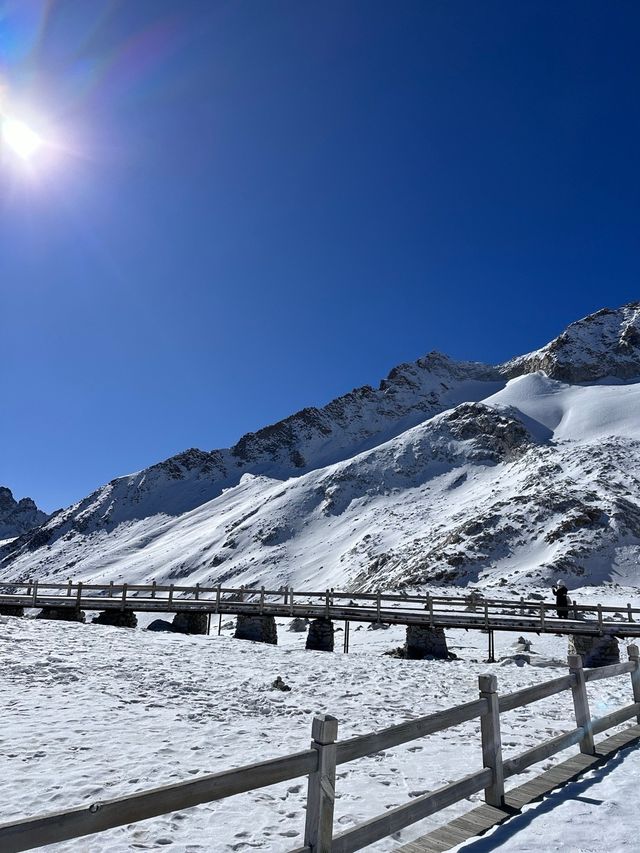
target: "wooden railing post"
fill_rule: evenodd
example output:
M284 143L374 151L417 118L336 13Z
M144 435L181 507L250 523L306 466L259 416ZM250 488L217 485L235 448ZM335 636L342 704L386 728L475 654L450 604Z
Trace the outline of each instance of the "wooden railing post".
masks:
M200 587L200 583L196 583L194 597L196 601L199 600Z
M325 593L325 617L328 621L330 618L330 591L327 589Z
M628 652L629 660L635 663L635 669L631 671L631 678L634 703L640 703L640 652L637 645L630 645L628 648ZM637 723L640 724L640 712L637 717Z
M82 588L83 584L80 580L77 585L76 608L80 610L81 604Z
M33 589L32 606L34 607L38 606L37 605L38 580L36 579L33 583Z
M128 585L124 582L122 590L121 608L124 612L126 606L127 594Z
M259 610L260 614L263 614L264 610L265 596L265 588L266 587L262 586L260 592Z
M290 616L293 616L294 612L293 608L294 606L294 592L293 587L289 587L289 610Z
M499 807L504 804L504 782L499 711L499 698L497 692L497 676L490 674L480 674L479 679L480 698L486 700L488 704L487 712L480 717L481 727L483 766L492 770L493 775L492 784L485 789L485 800L488 805Z
M67 597L69 597L71 596L72 586L72 581L73 580L69 579L67 585Z
M331 853L333 833L333 817L335 794L336 754L336 742L338 727L337 719L329 715L319 715L313 719L311 748L318 751L318 765L317 770L309 774L304 844L314 853Z
M217 585L216 594L216 612L218 613L220 612L221 592L221 585L219 584Z
M574 678L572 689L573 702L577 727L584 727L585 734L580 743L580 749L581 753L593 755L595 751L594 741L591 726L591 719L584 674L582 658L578 655L568 655L568 662L570 671Z
M151 584L152 588L151 593L151 598L155 599L156 597L156 589L157 583L155 579L154 579Z

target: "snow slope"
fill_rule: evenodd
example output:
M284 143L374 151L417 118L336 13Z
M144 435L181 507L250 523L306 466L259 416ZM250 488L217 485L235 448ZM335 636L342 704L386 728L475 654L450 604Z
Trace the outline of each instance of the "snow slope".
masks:
M458 364L436 354L395 369L377 390L359 389L320 410L306 410L281 423L244 437L233 449L208 452L192 450L136 474L116 480L0 550L0 568L5 579L33 576L90 580L169 581L188 578L191 582L323 588L327 586L371 589L459 584L519 591L545 585L561 572L572 584L637 583L640 575L640 384L640 309L636 303L614 311L606 310L579 321L544 349L496 368L470 363ZM568 360L585 376L606 368L608 376L577 383L551 377L565 371ZM634 364L636 380L628 376Z

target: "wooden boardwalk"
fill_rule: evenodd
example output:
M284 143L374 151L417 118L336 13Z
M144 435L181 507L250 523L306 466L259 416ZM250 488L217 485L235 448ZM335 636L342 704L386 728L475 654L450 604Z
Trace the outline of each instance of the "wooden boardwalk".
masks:
M640 609L628 603L615 606L589 605L571 605L569 618L558 618L554 603L522 599L483 599L472 596L445 596L347 592L328 590L319 592L282 588L278 590L192 586L149 584L85 584L81 582L56 583L32 580L19 583L0 581L0 607L22 607L104 611L109 610L129 610L139 612L173 613L177 612L234 615L259 615L277 618L301 618L425 626L430 628L480 630L491 634L496 631L594 635L611 634L620 637L640 637Z
M556 789L576 780L588 771L605 763L616 753L623 748L636 745L640 742L640 725L632 725L596 744L595 754L591 755L580 753L558 764L527 782L506 792L504 809L484 804L421 837L398 848L398 853L444 853L454 847L479 835L519 814L525 806L540 800Z

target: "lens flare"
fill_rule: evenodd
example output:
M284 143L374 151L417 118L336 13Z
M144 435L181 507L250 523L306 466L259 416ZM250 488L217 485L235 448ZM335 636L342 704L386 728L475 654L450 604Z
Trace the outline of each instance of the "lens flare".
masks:
M31 160L43 143L42 138L36 132L23 122L17 119L9 117L4 117L0 119L1 124L2 140L16 154L22 159L26 161Z

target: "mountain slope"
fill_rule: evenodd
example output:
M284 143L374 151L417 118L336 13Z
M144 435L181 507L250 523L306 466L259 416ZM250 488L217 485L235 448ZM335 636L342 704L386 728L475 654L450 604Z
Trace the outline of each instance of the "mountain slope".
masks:
M319 410L306 410L274 426L245 437L233 448L210 453L192 450L129 477L119 478L0 551L3 576L77 577L86 579L173 580L187 577L193 582L305 587L347 586L368 589L447 583L513 586L514 591L551 580L559 571L573 582L636 582L640 576L640 380L640 349L634 342L640 319L638 303L600 313L573 324L557 341L499 367L453 362L437 353L393 371L377 390L362 388ZM580 385L549 376L574 370L573 375L597 377ZM536 369L543 360L547 372Z

